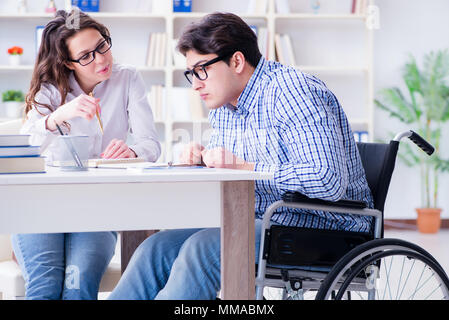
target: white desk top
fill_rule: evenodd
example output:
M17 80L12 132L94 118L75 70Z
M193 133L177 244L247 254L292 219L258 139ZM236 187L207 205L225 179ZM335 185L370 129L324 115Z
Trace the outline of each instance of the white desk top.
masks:
M42 174L38 173L34 174L0 174L0 185L20 185L53 184L74 184L107 183L128 183L151 182L163 182L226 181L251 180L266 180L273 179L273 174L258 172L238 170L211 168L187 168L153 169L142 171L134 171L126 169L121 169L91 168L87 171L81 172L62 172L59 168L46 166L46 173Z

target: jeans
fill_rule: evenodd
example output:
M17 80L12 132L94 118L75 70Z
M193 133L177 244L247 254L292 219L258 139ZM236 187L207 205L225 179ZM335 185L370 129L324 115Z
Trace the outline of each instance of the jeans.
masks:
M22 234L12 235L12 243L14 251L25 281L26 293L26 299L72 299L76 300L83 299L97 299L99 285L102 277L114 253L117 237L116 232L87 232L83 233Z
M183 299L190 300L198 299L202 300L215 299L220 288L220 228L209 228L207 229L185 229L161 231L146 239L136 250L119 282L113 292L109 295L108 299L115 300L123 299L132 300L168 299L175 300ZM258 260L259 250L261 220L256 219L255 245L256 249L256 261Z

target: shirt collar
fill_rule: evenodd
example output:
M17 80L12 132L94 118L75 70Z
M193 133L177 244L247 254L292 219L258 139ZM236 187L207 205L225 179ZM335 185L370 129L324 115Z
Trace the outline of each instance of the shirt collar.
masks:
M252 75L238 99L237 105L238 106L234 107L229 104L224 105L229 109L235 111L235 113L245 115L249 113L257 103L256 95L258 94L257 85L258 81L261 77L264 72L266 65L266 61L264 57L261 57L259 61L257 66Z
M76 96L80 95L81 94L85 94L85 93L80 86L75 76L73 70L69 75L69 85L72 93ZM101 82L94 87L93 91L94 97L96 92L96 91L100 89L101 87L105 85L105 83L110 79L106 79L106 80ZM114 68L113 71L114 73Z

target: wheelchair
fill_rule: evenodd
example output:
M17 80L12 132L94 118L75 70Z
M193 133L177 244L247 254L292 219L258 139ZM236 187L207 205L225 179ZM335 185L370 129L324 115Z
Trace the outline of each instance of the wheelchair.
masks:
M434 257L421 247L403 240L383 238L383 218L384 206L401 138L407 137L430 156L435 148L416 133L411 130L397 134L389 144L377 143L356 143L374 200L374 209L368 208L366 203L360 201L342 200L334 202L309 198L297 192L286 192L280 200L267 207L262 223L260 249L256 281L256 300L264 299L264 287L277 288L282 291L282 299L353 300L422 300L449 299L449 280L444 270ZM372 232L365 233L270 225L270 218L279 207L373 216Z

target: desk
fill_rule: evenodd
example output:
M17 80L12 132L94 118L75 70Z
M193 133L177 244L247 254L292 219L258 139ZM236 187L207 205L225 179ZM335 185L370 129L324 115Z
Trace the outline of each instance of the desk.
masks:
M49 233L162 229L221 227L221 273L222 293L224 299L254 299L255 288L254 211L254 180L271 179L273 174L224 169L155 169L150 172L134 172L123 169L91 169L85 172L62 172L57 168L47 167L47 174L26 174L0 175L0 233Z

